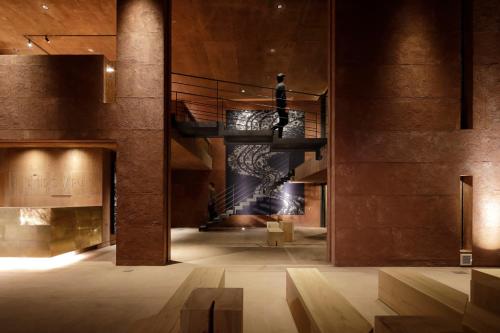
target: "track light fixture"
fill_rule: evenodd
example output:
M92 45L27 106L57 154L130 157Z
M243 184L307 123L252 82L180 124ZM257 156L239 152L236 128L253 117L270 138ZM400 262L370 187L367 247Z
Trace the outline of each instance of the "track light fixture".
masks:
M33 44L31 40L29 39L28 38L28 43L27 44L28 48L32 48L33 46Z

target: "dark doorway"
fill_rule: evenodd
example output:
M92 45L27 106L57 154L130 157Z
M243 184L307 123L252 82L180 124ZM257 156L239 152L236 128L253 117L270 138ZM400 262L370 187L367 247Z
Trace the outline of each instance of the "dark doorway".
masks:
M461 220L461 249L471 251L472 249L472 234L473 212L473 176L460 176L460 186Z
M116 185L117 181L116 172L116 152L112 151L110 154L110 178L109 176L110 185L109 183L110 189L110 235L116 235L117 207L117 200Z

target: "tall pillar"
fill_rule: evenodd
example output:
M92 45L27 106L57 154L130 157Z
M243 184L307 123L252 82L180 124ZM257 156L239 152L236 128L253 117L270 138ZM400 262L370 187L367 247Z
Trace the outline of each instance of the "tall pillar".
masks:
M118 198L117 223L117 255L116 260L118 265L162 265L167 263L169 256L169 221L168 217L169 157L169 119L166 115L169 109L169 98L165 99L165 91L170 92L170 1L154 0L117 0L117 54L116 75L117 81L116 104L119 118L114 129L118 138L117 167L117 194Z
M335 131L334 133L335 125L335 26L336 0L329 0L329 58L328 67L329 75L328 98L327 134L328 138L327 155L327 196L326 200L327 204L327 256L329 262L334 263L335 261L335 244L334 240L335 220L335 207L334 200L336 191L335 190Z

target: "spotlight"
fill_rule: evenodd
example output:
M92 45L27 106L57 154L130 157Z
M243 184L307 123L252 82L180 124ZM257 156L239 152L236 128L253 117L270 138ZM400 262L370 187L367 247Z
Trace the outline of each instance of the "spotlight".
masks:
M247 229L244 227L242 227L241 230L244 231Z
M274 53L277 51L273 48L272 47L269 51L271 52L269 53Z
M90 48L88 48L88 51L92 53L96 52L93 50L95 49Z
M277 9L283 9L284 7L284 5L280 3L277 4Z
M50 43L50 40L46 34L44 38L47 43Z
M31 40L29 39L28 38L28 43L27 44L28 48L32 48L33 46L33 44Z
M48 5L44 3L43 5L42 3L42 7L44 10L48 10L49 9Z
M246 92L245 89L241 89L241 93L245 93Z
M106 71L107 73L111 73L115 72L115 70L112 66L108 65L106 67Z

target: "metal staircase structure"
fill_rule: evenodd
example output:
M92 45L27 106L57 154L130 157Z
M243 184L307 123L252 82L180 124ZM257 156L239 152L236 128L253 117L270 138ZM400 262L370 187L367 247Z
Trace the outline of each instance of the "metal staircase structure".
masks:
M172 73L172 124L177 130L179 134L186 137L223 138L226 145L268 145L271 152L314 152L317 160L321 159L321 148L327 144L326 133L326 93L321 95L288 90L287 94L288 110L303 115L303 137L290 137L285 133L282 139L269 128L274 123L269 121L264 125L260 122L255 122L251 124L250 128L229 122L227 115L231 111L261 111L268 112L271 120L275 115L275 92L274 88L175 73ZM264 206L263 202L270 198L271 192L278 193L293 176L293 171L296 166L282 165L280 170L286 170L281 178L271 185L267 184L264 192L256 192L256 187L261 181L257 178L248 183L230 186L216 196L216 209L219 214L217 218L201 226L198 230L203 231L212 230L228 217L240 213L252 205L259 202ZM317 103L316 111L304 110L303 101ZM264 211L261 215L271 215Z
M239 188L231 187L218 194L216 197L216 203L217 211L223 211L215 219L204 224L199 227L199 231L207 231L214 230L213 227L218 225L223 220L230 216L235 215L259 200L268 198L268 194L252 192L251 186L244 184L246 185ZM277 191L281 191L285 183L292 179L293 175L293 171L291 171L272 186L272 190Z

